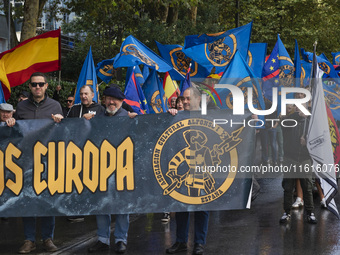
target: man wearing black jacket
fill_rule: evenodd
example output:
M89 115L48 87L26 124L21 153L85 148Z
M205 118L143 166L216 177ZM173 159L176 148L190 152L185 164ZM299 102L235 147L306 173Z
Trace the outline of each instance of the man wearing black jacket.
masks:
M62 109L59 103L47 96L46 91L48 84L46 81L46 76L42 73L35 73L31 75L29 87L31 91L28 100L25 100L18 103L15 115L16 120L33 119L45 119L52 118L56 123L60 122L63 117L62 114ZM20 248L19 253L24 254L29 253L36 249L35 239L36 239L36 217L23 217L25 240L24 245ZM57 247L52 242L55 224L55 217L50 216L48 217L41 217L41 233L45 250L49 252L57 251Z
M112 118L112 121L118 121L111 117L122 116L128 116L128 112L122 107L123 101L125 97L124 95L117 86L110 86L105 89L103 93L104 97L104 101L106 106L105 112L100 114L102 116L106 116ZM87 251L91 253L96 253L109 250L110 244L111 220L111 215L96 215L97 225L97 231L98 241L92 246ZM129 225L129 214L117 214L115 218L115 228L114 232L115 240L115 252L121 254L125 253L127 245L127 240ZM136 116L137 115L129 116L132 118Z
M104 107L97 103L93 101L94 93L93 89L92 87L88 85L84 85L80 90L80 96L81 104L77 104L72 106L72 107L69 111L67 118L74 117L79 118L83 117L88 120L95 116L95 115L100 114L105 111Z

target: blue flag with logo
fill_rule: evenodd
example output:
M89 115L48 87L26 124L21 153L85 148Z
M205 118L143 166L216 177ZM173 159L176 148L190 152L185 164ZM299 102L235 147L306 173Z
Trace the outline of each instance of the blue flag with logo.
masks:
M144 78L144 83L145 81L146 80L150 73L149 67L144 65L143 67L143 71L142 74Z
M260 109L264 109L265 106L261 88L257 79L250 68L241 55L237 51L234 57L223 74L218 84L229 84L234 85L242 89L243 93L247 96L247 87L253 87L253 93L252 102L255 108ZM222 110L227 108L232 109L233 107L232 100L233 98L231 93L228 89L224 88L216 88L216 91L220 96L222 103ZM245 108L248 108L247 99L245 97Z
M200 65L189 57L188 58L182 50L183 47L180 45L164 45L156 41L157 46L161 56L169 63L172 65L175 70L168 72L173 80L183 80L186 75L189 68L191 62L190 77L193 78L206 78L210 73L210 71L204 67ZM178 72L175 72L176 69Z
M334 52L331 53L333 57L333 65L340 65L340 52L332 53Z
M320 69L324 72L323 77L324 78L338 78L338 76L333 66L324 55L317 56L316 55L316 59L318 63ZM301 50L301 55L305 62L312 63L313 57L313 53L305 51L302 47Z
M252 28L252 21L246 25L224 32L219 33L215 34L203 34L186 36L183 51L186 55L199 64L209 69L210 68L215 67L215 73L224 72L228 64L231 60L235 54L237 50L244 59L247 59L248 50L250 41L250 37Z
M80 89L85 85L89 85L93 88L94 94L93 101L98 102L97 80L96 71L92 55L92 51L90 46L90 48L82 68L81 71L80 75L78 79L75 96L75 104L77 104L81 103L80 98Z
M340 121L340 95L334 90L330 87L323 83L323 89L325 97L327 100L329 104L329 107L331 111L333 116L336 120Z
M167 99L164 92L163 86L158 77L156 70L152 69L150 73L143 86L143 91L147 101L148 105L149 113L158 113L165 112L168 110Z
M130 105L137 114L143 114L148 113L148 110L145 97L141 88L137 80L133 71L131 72L130 73L130 77L126 85L124 93L125 97L127 97L123 100Z
M279 34L278 37L277 41L278 45L279 62L279 66L280 74L279 72L280 81L280 85L282 86L289 87L293 87L295 86L294 75L294 63L291 59L282 41L281 40ZM292 97L295 95L291 94L289 95L286 96Z
M249 49L247 57L247 62L253 73L255 77L261 78L262 76L262 70L264 65L267 52L267 43L252 43L249 45Z
M96 69L96 73L99 78L106 83L109 83L113 76L113 64L114 58L110 59L108 59L104 60L97 64Z
M142 64L149 67L149 68L157 70L159 72L166 72L171 70L173 68L169 64L150 49L138 40L131 35L124 40L120 49L120 53L115 57L114 62L114 68L123 67L131 67L136 66Z
M139 67L140 66L137 66L133 67L129 67L127 68L126 81L126 85L128 81L131 76L132 71L134 71L135 77L137 81L140 85L144 83L145 81L145 80L141 71Z
M294 73L295 83L295 87L304 87L303 85L303 81L301 79L301 71L302 69L300 56L299 51L300 53L297 40L295 38L295 47L294 62L294 66L295 70Z

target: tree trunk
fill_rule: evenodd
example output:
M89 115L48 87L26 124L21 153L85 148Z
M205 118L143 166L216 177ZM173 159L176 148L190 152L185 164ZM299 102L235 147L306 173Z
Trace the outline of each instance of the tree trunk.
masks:
M43 8L45 5L47 1L48 0L39 0L39 4L38 17L39 18L43 10Z
M16 46L19 42L17 38L16 33L15 27L12 15L12 7L11 5L10 18L10 29L11 31L9 41L10 39L10 49ZM4 10L7 22L8 22L8 6L9 8L8 1L6 0L4 0Z
M196 26L197 12L197 6L192 6L190 11L190 15L191 21L193 26Z
M178 6L177 4L172 7L169 7L167 21L167 23L169 26L177 22L178 18Z
M22 42L23 41L33 37L36 36L36 28L38 19L39 5L39 0L26 0L24 6L24 17L22 26L21 37L20 41Z

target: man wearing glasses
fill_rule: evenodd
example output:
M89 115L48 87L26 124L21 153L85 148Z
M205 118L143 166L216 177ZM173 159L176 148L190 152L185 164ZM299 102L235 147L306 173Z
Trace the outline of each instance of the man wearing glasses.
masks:
M67 116L67 115L71 108L74 104L74 99L73 95L69 95L66 101L66 107L63 107L63 115L66 116Z
M46 81L46 76L42 73L33 73L30 78L30 82L29 87L31 92L28 99L18 103L15 115L16 120L35 119L46 119L51 118L58 123L63 119L62 109L59 103L47 96L46 91L48 84ZM25 242L18 252L22 254L30 253L32 251L36 249L35 239L36 239L36 217L24 217L23 220L24 226ZM49 252L56 251L57 249L52 240L53 238L55 223L55 217L51 216L47 217L41 217L41 233L43 241L44 249Z

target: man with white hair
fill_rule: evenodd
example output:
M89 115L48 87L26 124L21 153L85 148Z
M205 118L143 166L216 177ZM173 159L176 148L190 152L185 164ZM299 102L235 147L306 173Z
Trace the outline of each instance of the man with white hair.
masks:
M6 123L8 127L9 126L14 126L15 122L15 118L14 120L13 115L14 110L12 105L11 104L3 103L1 104L0 105L0 124L3 125Z

